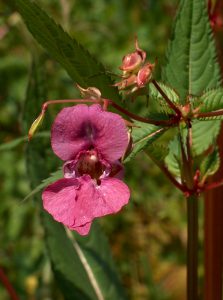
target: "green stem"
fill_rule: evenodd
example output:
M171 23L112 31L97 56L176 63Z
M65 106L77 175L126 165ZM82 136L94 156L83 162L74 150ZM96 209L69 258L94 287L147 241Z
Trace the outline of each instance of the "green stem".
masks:
M187 249L187 300L198 300L198 197L193 195L187 198L187 227L188 238Z

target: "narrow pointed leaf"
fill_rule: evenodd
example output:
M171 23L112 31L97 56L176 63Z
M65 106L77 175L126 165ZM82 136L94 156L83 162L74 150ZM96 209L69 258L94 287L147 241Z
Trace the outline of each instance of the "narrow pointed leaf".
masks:
M29 199L34 196L44 188L48 186L50 184L63 177L63 174L62 169L57 170L59 171L54 172L47 178L43 180L42 181L39 185L34 188L23 200L24 201L28 200Z
M29 0L16 0L17 7L23 19L32 35L46 50L52 57L60 63L74 81L83 87L95 86L101 91L103 96L118 101L119 97L116 87L112 87L112 82L110 78L106 73L104 67L86 50L73 38L72 38L63 30L61 26L55 23L53 19L48 16L36 3Z
M126 299L116 273L108 244L108 243L99 226L96 222L93 225L89 235L85 237L81 237L77 234L73 233L73 238L77 244L75 248L67 237L64 229L62 225L56 222L46 213L44 213L44 217L47 235L46 238L49 251L55 275L58 280L61 280L60 285L64 286L63 290L66 300L79 299L94 299L99 299L93 287L95 280L97 284L104 300L109 300L118 299L122 300ZM73 286L77 287L72 291ZM86 272L86 268L91 271ZM88 273L91 273L90 279ZM66 286L67 291L64 290Z

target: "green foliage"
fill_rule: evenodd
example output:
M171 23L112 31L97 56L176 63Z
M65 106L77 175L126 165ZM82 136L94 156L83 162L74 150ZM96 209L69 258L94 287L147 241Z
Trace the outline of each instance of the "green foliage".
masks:
M207 112L216 111L222 109L223 109L223 89L221 88L217 88L219 89L211 90L210 90L202 95L198 100L199 102L198 101L199 112ZM210 118L205 118L205 120L210 119L212 119ZM212 117L212 118L216 118L217 117ZM221 117L222 119L222 116Z
M19 11L32 35L47 51L52 57L60 63L74 81L83 87L95 86L101 91L103 96L114 100L118 100L119 96L116 88L112 87L112 82L110 78L106 73L104 67L91 56L88 51L83 48L76 40L72 38L63 30L61 26L56 24L53 19L48 16L42 9L33 2L26 0L16 0Z
M212 145L216 143L216 138L219 132L221 124L220 121L216 120L214 121L208 121L204 122L200 121L193 121L192 130L192 148L195 156L196 155L200 155Z
M179 138L177 135L173 140L169 142L169 152L165 159L165 162L168 168L168 169L174 176L179 177L181 176L181 148Z
M23 136L15 139L11 141L6 143L0 144L0 151L4 151L15 150L13 149L20 145L28 142L28 135L24 136ZM48 137L49 137L49 132L40 132L42 133L37 133L35 136L35 138Z
M197 96L201 95L205 90L220 86L220 69L216 59L216 53L214 41L211 31L205 1L195 0L181 0L179 9L173 30L171 40L167 52L167 63L163 71L163 79L170 85L176 89L180 96L180 103L185 104L188 95ZM220 121L215 120L206 122L198 121L192 121L192 146L194 155L200 155L214 143L219 132L220 126ZM166 160L169 169L177 176L179 175L179 165L177 155L170 153ZM174 153L174 146L171 151ZM177 142L176 140L170 146Z
M167 96L173 103L179 103L180 101L179 96L176 91L169 86L161 82L157 82L163 91ZM152 83L150 83L149 86L149 95L156 99L159 103L161 106L166 105L167 105L166 101L163 98L163 97Z
M89 299L98 300L91 282L96 281L96 282L105 300L122 299L126 299L119 281L116 274L107 241L100 229L98 224L93 224L90 234L85 237L81 237L74 233L72 240L69 240L62 225L56 222L46 213L44 213L44 223L46 227L46 236L47 244L53 267L54 272L64 294L66 300L79 299L85 300ZM86 268L89 268L93 278L89 278L86 272Z
M42 181L39 185L34 188L23 200L24 201L28 200L29 199L34 196L50 184L63 177L63 173L61 169L57 170L59 171L54 172L47 178L43 180Z
M207 177L216 173L219 168L220 164L220 158L218 150L218 148L215 148L213 152L212 150L212 153L205 157L201 164L200 171L201 171L201 175L203 178L207 178Z
M135 125L139 127L133 127L132 134L131 133L132 137L133 146L132 150L130 154L124 161L125 163L129 161L136 156L136 154L143 150L145 148L150 144L152 143L163 134L166 130L166 128L164 128L149 124L145 124L140 122L135 122Z
M209 22L206 5L206 1L196 0L181 0L180 5L172 35L167 52L167 64L163 71L163 78L168 84L176 89L180 96L181 103L185 103L187 95L199 95L208 88L214 88L220 85L220 69L216 59L216 53L214 41Z
M163 163L165 158L168 154L168 152L169 152L167 147L161 144L159 144L155 142L155 143L152 144L147 146L144 150L149 157L158 165L162 164Z

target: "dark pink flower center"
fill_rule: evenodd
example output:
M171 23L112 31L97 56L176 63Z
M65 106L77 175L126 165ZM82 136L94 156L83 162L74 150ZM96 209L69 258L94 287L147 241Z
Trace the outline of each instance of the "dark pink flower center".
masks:
M94 150L90 150L80 154L80 156L77 163L75 167L77 174L80 176L87 174L91 176L91 178L98 180L105 170L106 168L104 164L100 162L100 161L97 154Z
M88 151L83 151L78 155L76 160L69 161L64 164L64 177L67 178L76 178L80 177L84 175L88 175L93 179L97 181L97 183L101 183L99 179L102 177L105 177L109 175L111 169L109 164L100 159L96 151L94 150L86 150Z

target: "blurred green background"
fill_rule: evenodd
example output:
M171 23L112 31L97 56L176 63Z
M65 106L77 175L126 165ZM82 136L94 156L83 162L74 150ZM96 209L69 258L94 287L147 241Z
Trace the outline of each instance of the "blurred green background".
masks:
M159 170L142 152L137 158L126 166L126 181L131 188L132 194L130 203L120 214L103 218L101 223L109 239L115 260L130 299L135 300L181 300L185 299L186 269L185 265L186 251L186 224L185 203L182 196L164 177ZM134 50L134 34L138 36L140 47L147 52L149 61L158 58L157 79L160 79L160 70L165 61L165 52L176 12L177 0L141 0L137 1L127 0L75 0L38 0L38 4L59 23L105 65L107 70L117 73L123 56ZM26 170L24 155L25 142L12 149L1 149L0 178L1 195L0 200L0 264L9 278L21 299L35 300L64 299L57 287L52 274L44 242L44 233L41 222L39 205L31 200L21 202L30 190ZM1 103L0 118L0 132L1 144L9 142L23 135L21 123L32 54L43 51L36 43L26 28L15 8L14 1L7 0L0 3L0 99ZM78 94L72 81L61 67L47 56L45 67L47 76L48 99L75 98ZM0 281L0 300L10 299ZM202 279L203 270L200 266L199 272Z

